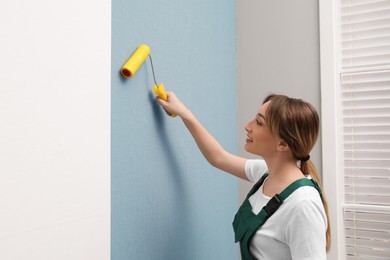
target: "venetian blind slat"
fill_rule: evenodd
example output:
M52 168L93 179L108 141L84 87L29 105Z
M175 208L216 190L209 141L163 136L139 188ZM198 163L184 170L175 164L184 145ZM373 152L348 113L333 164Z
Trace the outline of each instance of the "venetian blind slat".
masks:
M341 60L343 69L358 68L390 65L390 1L386 0L382 1L342 1L341 10L341 40L342 56Z
M389 259L390 251L389 242L390 244L390 212L383 210L369 210L349 208L345 207L344 210L344 217L345 235L347 259Z

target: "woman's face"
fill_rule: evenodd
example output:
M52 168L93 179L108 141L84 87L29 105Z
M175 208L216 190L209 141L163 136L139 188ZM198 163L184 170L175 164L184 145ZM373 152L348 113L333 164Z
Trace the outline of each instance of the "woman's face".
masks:
M256 115L255 118L246 124L245 129L247 131L247 135L245 147L245 150L249 152L254 154L259 155L265 159L269 156L276 151L278 140L271 133L266 123L265 117L268 106L271 101L269 101L261 106Z

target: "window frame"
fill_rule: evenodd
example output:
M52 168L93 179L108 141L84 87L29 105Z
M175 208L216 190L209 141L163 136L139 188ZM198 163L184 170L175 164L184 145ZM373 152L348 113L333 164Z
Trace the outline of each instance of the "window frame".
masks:
M324 189L328 200L330 221L332 238L331 249L328 253L328 259L342 259L345 254L344 230L342 205L344 196L343 165L342 140L342 124L340 120L340 105L341 99L338 90L340 87L340 79L337 75L340 70L340 48L338 44L338 35L340 31L337 26L339 23L339 1L335 0L319 0L320 34L320 68L321 82L320 80L321 100L322 161L323 183Z

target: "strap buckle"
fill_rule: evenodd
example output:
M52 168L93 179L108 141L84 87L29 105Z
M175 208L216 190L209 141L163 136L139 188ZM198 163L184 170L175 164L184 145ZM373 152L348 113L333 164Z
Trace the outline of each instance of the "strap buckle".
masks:
M264 206L264 210L268 213L269 216L273 215L283 202L284 201L282 197L278 194L276 194L276 195L272 197L270 201Z

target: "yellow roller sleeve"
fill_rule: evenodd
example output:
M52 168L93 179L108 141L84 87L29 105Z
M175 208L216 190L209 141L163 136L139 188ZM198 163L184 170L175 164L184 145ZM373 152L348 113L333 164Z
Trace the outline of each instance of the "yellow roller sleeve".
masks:
M157 96L165 101L168 101L168 98L166 93L165 88L163 84L159 84L161 85L155 85L153 88L153 90ZM178 115L172 114L170 114L171 117L175 117Z
M135 74L138 69L149 55L150 53L150 47L145 44L141 44L136 50L133 54L122 67L120 71L122 75L126 78L130 78L131 77Z

